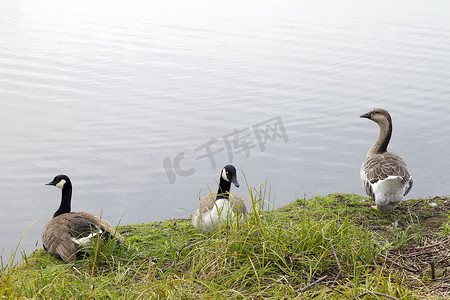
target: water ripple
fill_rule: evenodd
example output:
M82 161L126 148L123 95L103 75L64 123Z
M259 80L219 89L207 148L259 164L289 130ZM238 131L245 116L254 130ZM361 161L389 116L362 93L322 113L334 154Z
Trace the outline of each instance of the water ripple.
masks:
M247 133L253 146L249 155L234 152L232 163L243 169L252 187L268 180L279 207L299 197L336 192L364 193L359 181L359 167L378 132L377 125L357 117L373 107L386 107L394 118L394 132L390 148L404 156L416 181L410 197L448 194L448 162L446 150L450 145L448 134L450 57L449 4L443 1L430 1L425 4L405 2L315 1L231 1L221 2L146 1L137 3L98 1L63 2L52 0L20 2L9 0L0 3L0 95L2 103L0 133L4 142L1 148L0 203L10 209L0 223L5 242L0 247L11 247L33 219L40 220L30 228L23 245L32 248L44 224L58 204L58 193L42 185L58 173L68 173L76 184L74 208L105 212L111 222L133 223L182 217L196 204L195 195L216 183L220 167L230 162L230 154L225 149L216 156L218 166L215 170L197 149L214 139L216 149L225 148L224 138L237 130ZM290 141L274 140L261 152L253 133L253 126L280 116ZM162 162L182 152L186 154L182 167L196 169L191 177L179 177L170 185ZM21 220L20 226L10 227L11 215Z

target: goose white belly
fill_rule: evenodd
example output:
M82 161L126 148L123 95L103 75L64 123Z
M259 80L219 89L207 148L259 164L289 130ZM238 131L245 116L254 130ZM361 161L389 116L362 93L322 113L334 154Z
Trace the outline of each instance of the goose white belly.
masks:
M214 206L211 208L212 209L202 213L199 207L192 217L192 223L194 227L201 228L208 230L210 230L216 226L220 224L225 224L229 220L233 220L235 217L235 213L233 210L229 200L227 199L220 199L215 201Z
M383 180L379 180L375 183L371 184L375 198L376 206L380 211L384 211L391 210L400 202L401 202L404 195L406 189L406 185L403 178L399 176L390 176Z

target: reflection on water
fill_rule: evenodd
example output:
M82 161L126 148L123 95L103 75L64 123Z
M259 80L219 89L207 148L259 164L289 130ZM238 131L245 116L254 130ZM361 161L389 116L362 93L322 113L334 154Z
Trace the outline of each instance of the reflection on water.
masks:
M410 198L449 194L449 106L448 102L450 65L449 2L431 0L425 4L408 1L364 3L357 1L227 1L219 5L210 1L187 3L180 1L147 1L140 3L33 1L6 1L0 3L0 112L2 145L0 151L1 248L6 248L4 256L29 226L21 249L33 249L44 225L59 205L60 191L43 185L61 172L71 176L74 187L72 209L101 213L112 223L135 223L187 217L197 204L198 196L215 189L220 169L231 162L244 174L251 188L268 181L276 208L300 197L337 192L363 194L358 170L378 132L376 124L357 118L373 107L384 107L391 112L395 126L390 149L404 157L415 180ZM266 140L263 149L254 126L270 120L281 120L284 130L276 139ZM244 184L236 192L249 195ZM214 165L206 149L213 153Z

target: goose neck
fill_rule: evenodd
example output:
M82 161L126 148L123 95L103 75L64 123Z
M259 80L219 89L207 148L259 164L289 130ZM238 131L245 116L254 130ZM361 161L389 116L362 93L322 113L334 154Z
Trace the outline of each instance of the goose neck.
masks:
M368 156L375 154L381 154L385 152L387 152L387 148L392 134L392 124L391 120L388 119L384 122L382 122L378 123L379 127L380 127L379 134L375 142L370 149L367 155Z
M66 213L69 213L71 210L71 204L72 188L71 184L68 180L64 186L62 190L62 193L60 206L56 212L54 213L53 217Z
M219 186L216 198L216 200L221 199L229 199L229 194L231 186L231 182L225 180L221 177L220 179Z

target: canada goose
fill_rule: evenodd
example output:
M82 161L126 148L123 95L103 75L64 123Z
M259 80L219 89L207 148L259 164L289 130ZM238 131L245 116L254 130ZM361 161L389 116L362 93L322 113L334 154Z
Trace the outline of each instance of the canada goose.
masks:
M72 185L70 179L65 175L57 175L53 180L45 185L51 185L62 189L62 195L60 207L54 214L51 220L45 226L42 235L44 249L53 255L64 260L66 262L71 262L76 260L76 252L89 244L89 240L96 235L106 233L116 238L120 244L125 240L119 233L115 231L112 225L102 218L86 212L71 212L71 207Z
M247 215L247 209L242 199L236 196L229 194L232 182L236 187L240 187L237 179L235 166L227 165L222 169L220 177L218 192L207 196L201 201L199 206L192 217L192 223L194 227L201 229L210 230L221 223L226 223L227 221Z
M368 152L366 159L362 165L360 172L361 181L366 192L376 203L372 208L382 211L386 211L394 209L398 203L402 201L403 196L407 195L411 189L413 184L413 178L409 173L405 162L399 155L388 152L387 149L392 133L392 122L390 114L386 110L379 108L375 108L369 112L360 116L362 118L367 118L375 122L379 125L380 129L378 137Z

